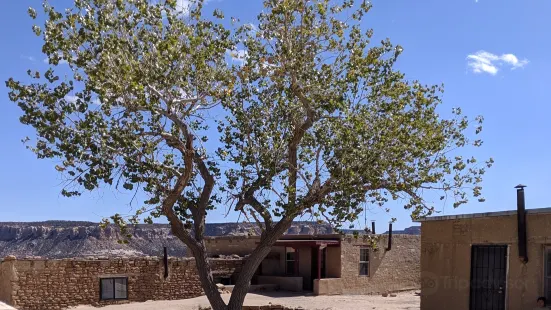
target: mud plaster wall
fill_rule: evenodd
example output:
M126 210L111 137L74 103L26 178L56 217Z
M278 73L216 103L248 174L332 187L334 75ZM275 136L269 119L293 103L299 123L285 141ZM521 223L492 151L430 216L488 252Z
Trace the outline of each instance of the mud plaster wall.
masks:
M546 246L551 245L551 214L527 214L528 263L524 264L518 258L517 219L516 215L436 221L427 221L422 223L421 267L422 273L422 286L421 309L425 310L434 309L444 304L448 310L468 309L469 305L470 291L471 245L487 245L492 244L508 246L508 269L506 299L505 300L507 309L533 309L537 297L543 295L544 252Z
M13 269L14 265L13 261L6 260L0 262L0 301L5 303L12 304L12 282L16 280L15 277L15 270Z

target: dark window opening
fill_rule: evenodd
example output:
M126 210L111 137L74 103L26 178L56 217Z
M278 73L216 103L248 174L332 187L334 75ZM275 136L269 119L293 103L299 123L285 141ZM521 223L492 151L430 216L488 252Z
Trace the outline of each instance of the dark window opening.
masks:
M214 282L219 284L228 285L233 285L231 277L217 277L219 278L214 278Z
M369 276L369 249L367 248L361 248L360 251L359 271L359 275L364 276Z
M289 275L295 275L296 271L296 250L292 248L286 248L288 247L285 248L286 252L286 259L285 264L286 262L286 274Z
M104 278L100 279L100 300L111 300L124 299L128 299L128 278Z

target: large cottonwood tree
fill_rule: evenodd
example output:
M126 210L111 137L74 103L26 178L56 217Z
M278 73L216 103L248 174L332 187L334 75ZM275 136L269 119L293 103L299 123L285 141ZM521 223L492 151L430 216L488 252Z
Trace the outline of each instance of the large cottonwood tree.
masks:
M43 51L49 58L49 68L44 72L28 70L31 82L8 79L9 97L24 111L20 121L35 128L37 134L29 146L41 158L59 159L56 169L68 180L62 195L71 196L102 187L114 187L143 192L148 197L131 222L139 218L166 217L174 235L184 242L195 258L204 291L214 309L240 309L253 274L274 243L288 229L294 218L308 214L336 226L354 221L367 204L383 205L390 200L401 200L414 218L434 213L434 205L423 199L428 191L440 192L437 197L453 197L455 206L465 203L473 196L481 200L481 177L491 160L479 165L475 158L459 156L465 147L482 145L480 140L470 140L466 133L473 123L476 135L480 132L481 117L469 120L456 108L450 118L441 117L437 111L441 103L441 87L408 80L393 67L402 49L386 40L372 44L372 29L361 29L360 22L370 8L369 2L314 0L266 0L256 25L233 26L229 31L220 10L205 18L202 1L198 1L189 9L178 7L177 1L119 0L75 0L73 8L60 12L45 2L46 21L44 27L34 26L33 31L44 40ZM226 203L258 225L262 232L260 242L246 261L227 306L221 298L212 277L204 240L206 213ZM215 150L204 145L217 129L220 140ZM227 52L242 56L238 65L229 66ZM124 227L126 218L116 214L111 220ZM31 17L36 18L35 9L28 9Z

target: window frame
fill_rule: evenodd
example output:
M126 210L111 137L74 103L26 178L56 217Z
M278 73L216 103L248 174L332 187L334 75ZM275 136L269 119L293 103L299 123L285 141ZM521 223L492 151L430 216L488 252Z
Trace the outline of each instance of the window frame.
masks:
M366 247L361 247L359 252L358 275L362 277L369 277L370 275L370 249ZM367 265L366 271L367 269L367 274L362 274L362 265ZM362 252L365 251L367 260L362 260Z
M128 282L128 277L124 277L121 276L117 277L102 277L99 279L100 291L99 297L100 301L124 300L128 300L129 295ZM102 282L106 280L112 280L113 282L113 297L111 298L103 298L103 287ZM124 280L126 292L125 297L116 297L116 280L122 280L120 279Z
M297 265L296 267L297 261L297 254L298 250L294 248L290 247L285 247L285 275L288 276L292 276L296 275ZM294 253L294 258L291 260L288 259L287 254L289 253ZM293 262L293 270L289 270L288 265L289 262ZM288 252L287 250L289 249L293 249L293 252Z

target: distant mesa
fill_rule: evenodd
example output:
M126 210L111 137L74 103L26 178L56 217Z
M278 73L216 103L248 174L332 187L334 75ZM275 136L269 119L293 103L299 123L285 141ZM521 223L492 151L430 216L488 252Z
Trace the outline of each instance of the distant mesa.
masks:
M421 226L412 226L407 228L406 228L403 230L393 230L393 234L397 234L416 235L421 235ZM387 231L383 234L388 234L389 232Z
M186 249L182 242L172 235L168 224L137 225L131 228L132 237L127 244L118 243L121 238L120 231L114 226L109 226L105 229L101 229L98 223L77 221L46 221L42 222L0 222L0 257L14 255L19 258L32 257L55 258L84 257L99 257L158 256L162 252L162 248L166 246L170 256L185 256ZM259 235L259 230L255 224L247 223L212 223L206 225L206 236L232 236ZM330 225L326 223L306 222L294 222L286 234L330 234L334 232ZM393 231L394 234L420 234L419 226L414 226L401 231ZM352 230L345 230L344 233L352 233ZM363 229L357 232L364 233Z

